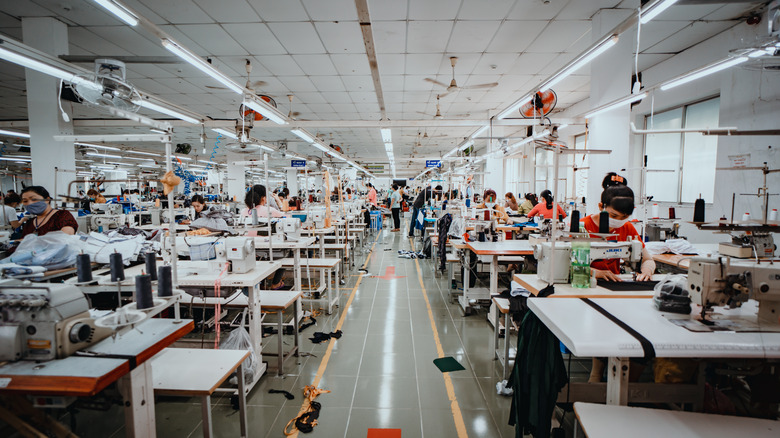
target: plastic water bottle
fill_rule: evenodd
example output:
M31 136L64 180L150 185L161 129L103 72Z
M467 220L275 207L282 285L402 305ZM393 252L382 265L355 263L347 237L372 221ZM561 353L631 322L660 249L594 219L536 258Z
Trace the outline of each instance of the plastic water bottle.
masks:
M590 242L582 242L574 241L572 243L571 262L571 281L572 287L579 288L588 288L591 286L590 275Z

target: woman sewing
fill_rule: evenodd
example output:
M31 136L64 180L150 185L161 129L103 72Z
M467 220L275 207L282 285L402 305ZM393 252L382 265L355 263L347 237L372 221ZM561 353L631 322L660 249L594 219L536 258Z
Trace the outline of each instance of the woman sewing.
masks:
M477 209L491 209L491 218L497 220L501 222L509 223L509 217L505 209L501 206L497 204L497 195L494 189L486 189L483 195L483 202L477 206Z
M22 218L22 238L32 233L41 236L54 231L61 231L67 234L74 235L79 226L73 216L69 211L61 210L57 210L51 207L51 198L48 191L43 186L28 186L21 192L22 204L29 215Z
M540 195L545 202L538 203L526 216L530 219L537 215L541 215L545 219L553 219L554 198L550 190L543 190ZM565 218L566 214L559 204L557 206L557 216Z

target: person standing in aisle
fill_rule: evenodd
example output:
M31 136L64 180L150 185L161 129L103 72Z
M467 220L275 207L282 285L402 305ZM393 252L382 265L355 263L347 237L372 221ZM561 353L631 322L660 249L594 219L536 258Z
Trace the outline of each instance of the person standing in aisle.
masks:
M401 199L401 189L395 182L392 186L392 193L390 197L391 203L391 210L394 223L394 228L390 231L396 232L400 231L400 221Z
M369 187L367 199L369 204L370 204L374 207L377 207L377 193L374 187L371 183L367 183L368 188Z
M423 190L420 191L415 200L413 204L413 212L411 217L410 226L409 230L408 237L414 237L414 231L416 226L419 213L425 204L427 199L429 199L432 195L432 191L429 185Z

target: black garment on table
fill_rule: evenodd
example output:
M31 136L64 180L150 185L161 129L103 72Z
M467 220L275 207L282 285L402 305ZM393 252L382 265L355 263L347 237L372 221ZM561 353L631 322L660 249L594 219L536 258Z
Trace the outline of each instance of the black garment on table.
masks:
M521 324L524 317L528 310L527 301L527 296L522 295L512 296L510 290L508 289L500 293L497 297L508 299L509 303L509 313L513 321L518 324Z
M513 391L509 425L515 425L515 438L522 438L525 432L539 438L548 438L550 434L552 417L559 391L568 383L568 379L558 340L533 312L527 312L521 326L517 346L517 356L509 381Z
M613 291L646 291L653 290L658 281L611 281L599 279L597 281L597 285Z
M437 230L439 238L438 241L438 249L440 260L440 270L445 272L446 268L446 249L447 237L452 221L452 215L448 213L441 217L437 222Z

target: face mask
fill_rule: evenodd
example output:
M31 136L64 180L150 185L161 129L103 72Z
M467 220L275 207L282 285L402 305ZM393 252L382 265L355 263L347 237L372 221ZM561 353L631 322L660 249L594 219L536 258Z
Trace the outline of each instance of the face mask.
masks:
M25 206L27 212L33 215L40 215L45 211L47 207L47 203L44 201L39 201L32 203Z
M627 223L629 219L619 220L610 217L609 220L609 227L610 229L623 227L622 226L626 223Z
M496 203L494 202L486 202L486 205L487 207L493 209L491 208L495 207Z

